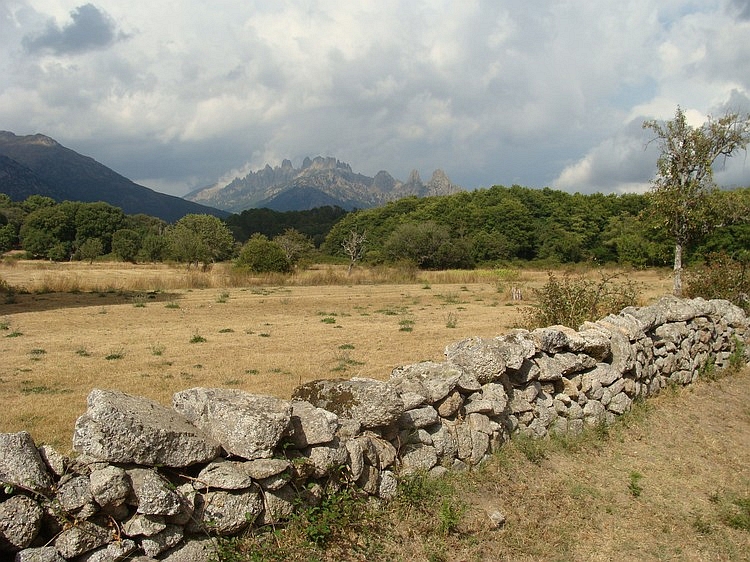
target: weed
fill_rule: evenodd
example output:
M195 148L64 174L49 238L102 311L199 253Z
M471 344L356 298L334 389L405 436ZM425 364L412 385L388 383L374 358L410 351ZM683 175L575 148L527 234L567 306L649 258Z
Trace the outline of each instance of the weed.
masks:
M355 346L352 344L343 344L339 346L338 349L343 350L351 350L355 349Z
M446 315L445 320L445 326L452 329L457 327L458 319L457 315L452 312L450 312Z
M176 309L180 308L180 306L177 302L173 301L170 301L165 304L165 308L172 309Z
M189 343L202 343L207 341L206 338L196 333L192 337L189 341Z
M217 296L216 302L219 303L224 303L228 302L230 294L226 291L221 293Z
M548 282L540 289L533 289L538 301L537 307L527 307L523 312L526 328L530 329L559 324L575 329L585 321L598 319L610 313L617 313L626 307L636 305L639 289L633 281L618 283L614 281L620 274L602 274L599 282L588 279L583 275L573 276L566 272L559 278L552 272L548 272Z
M17 330L15 330L4 336L8 338L13 338L22 336L24 334L23 333Z
M237 386L241 384L243 382L239 379L231 379L224 381L223 385L230 386Z
M255 375L259 374L259 370L257 369L247 369L246 371L245 369L245 374L250 375Z
M57 389L43 385L39 385L31 386L31 381L21 381L22 386L21 389L21 394L42 394L51 395L62 394L66 394L71 392L71 390L65 389Z
M336 319L334 317L328 316L321 319L321 322L327 324L334 324L336 323Z
M442 299L445 304L460 304L461 301L457 294L451 292L444 295L436 295Z
M723 524L735 529L750 532L750 495L743 496L730 492L722 494L713 494L709 499L716 504L719 512L719 518Z
M112 352L111 353L105 356L105 359L110 361L113 360L119 360L125 357L125 353L121 350L116 351Z
M439 523L438 530L443 535L447 535L455 532L457 528L464 511L464 508L457 503L452 497L444 498L440 506L438 514Z
M513 435L512 444L525 456L528 461L538 465L547 457L549 442L522 433L518 433Z
M430 284L426 282L422 285L421 289L428 290L432 288Z
M693 514L692 526L699 534L704 535L708 535L712 533L714 529L710 521L706 520L703 515L699 513Z
M258 337L262 337L266 338L271 337L271 334L267 332L262 332L258 334L260 336Z
M0 330L5 331L9 330L10 328L10 327L9 323L5 322L0 322Z
M153 356L162 356L165 350L164 346L160 344L153 344L150 349Z
M351 358L347 349L340 354L336 358L338 363L335 367L330 370L333 372L341 372L346 371L349 367L356 366L361 366L365 364L364 362L357 361Z
M745 342L733 335L733 340L734 348L729 358L729 363L728 370L732 373L738 373L745 365Z
M640 482L643 477L643 475L636 471L631 471L629 474L628 490L631 495L636 498L640 497L643 491L643 488Z
M40 360L41 357L47 353L46 350L39 348L34 348L36 349L32 349L29 353L33 361L34 360Z
M134 295L131 299L134 307L142 308L146 306L147 295L141 293Z
M92 353L88 352L85 348L79 348L79 349L75 351L75 354L81 357L90 357Z
M400 325L399 331L408 332L412 332L414 327L415 321L411 319L404 319L399 322L399 327Z
M232 333L235 331L231 328L224 328L219 330L219 333Z

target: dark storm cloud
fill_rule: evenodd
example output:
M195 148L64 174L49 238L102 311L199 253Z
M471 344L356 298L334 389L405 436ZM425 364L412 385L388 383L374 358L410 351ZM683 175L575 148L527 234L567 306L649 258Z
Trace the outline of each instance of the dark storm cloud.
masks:
M731 4L739 18L745 20L750 20L750 0L731 0Z
M70 14L72 23L61 27L51 20L48 24L46 29L42 34L26 36L23 40L23 45L28 52L51 51L57 54L75 53L107 47L117 41L125 38L125 35L117 31L115 23L105 12L101 11L92 4L86 4L74 9Z

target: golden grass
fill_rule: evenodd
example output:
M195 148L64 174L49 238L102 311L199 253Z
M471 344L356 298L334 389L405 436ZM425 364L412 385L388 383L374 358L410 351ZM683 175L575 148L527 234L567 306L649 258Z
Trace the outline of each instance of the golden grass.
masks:
M350 277L341 266L320 266L288 276L252 277L239 275L223 263L206 272L161 265L20 262L12 267L0 267L0 278L26 291L0 305L0 391L3 397L0 432L28 430L36 439L69 450L75 419L86 410L85 398L93 387L110 388L148 397L169 405L173 392L195 386L229 387L287 398L299 383L319 378L363 376L386 380L394 367L424 360L442 361L445 345L469 336L497 336L518 325L523 304L510 302L510 283L530 289L547 281L545 271L486 271L426 272L356 268ZM661 272L646 271L634 274L648 286L648 300L669 290L669 279ZM191 343L195 335L207 341Z

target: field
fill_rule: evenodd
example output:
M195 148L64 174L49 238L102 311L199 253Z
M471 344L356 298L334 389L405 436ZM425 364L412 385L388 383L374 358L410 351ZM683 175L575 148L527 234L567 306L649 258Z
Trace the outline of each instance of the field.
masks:
M548 278L545 271L516 270L433 272L357 269L348 277L344 268L323 265L287 278L240 278L221 265L208 272L158 265L20 262L0 266L0 277L20 291L0 305L0 391L3 397L0 432L27 430L38 440L68 451L75 419L86 410L86 397L92 388L116 389L157 400L168 405L174 392L195 386L228 387L286 398L300 383L319 378L363 376L386 380L394 367L424 360L442 361L445 345L469 336L497 336L519 325L521 308L529 302L510 301L511 286L522 287L526 298ZM645 300L669 291L669 276L663 272L648 271L628 274L643 283Z
M205 273L170 266L22 262L0 264L0 279L21 290L0 302L0 391L3 395L0 432L29 430L36 439L68 452L75 418L84 412L87 393L94 387L118 389L169 404L173 392L194 386L220 386L285 397L301 382L318 378L362 376L386 379L394 367L422 360L442 360L445 345L469 336L493 336L507 332L521 322L521 310L547 278L546 271L518 270L427 272L358 269L350 276L340 267L322 266L284 278L248 279L219 266ZM746 398L750 388L750 371L741 373L686 389L665 391L606 432L592 431L577 439L537 442L513 441L479 470L419 486L407 485L398 500L370 508L342 501L333 512L319 511L318 517L336 516L322 527L330 532L324 549L307 540L311 526L302 520L275 534L245 537L235 545L234 560L476 560L749 560L750 545L750 411ZM669 271L626 272L626 277L642 284L642 305L671 290ZM502 529L492 528L487 513L499 510L508 518ZM526 301L510 301L511 287L522 288Z

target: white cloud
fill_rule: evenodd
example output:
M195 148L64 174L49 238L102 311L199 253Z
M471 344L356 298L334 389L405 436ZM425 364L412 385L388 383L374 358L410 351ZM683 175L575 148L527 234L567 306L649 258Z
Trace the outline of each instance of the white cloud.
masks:
M670 118L678 104L701 117L721 109L734 100L746 100L750 87L750 22L745 1L627 0L616 3L530 3L520 0L500 3L492 0L398 2L394 0L282 2L161 2L97 0L94 6L78 0L6 0L0 7L0 127L20 134L43 132L133 178L143 178L174 193L210 184L231 172L322 154L335 156L367 174L386 169L402 179L415 167L426 177L438 166L465 187L517 183L533 186L551 185L573 190L626 190L647 182L656 158L643 151L640 124L644 118ZM750 183L740 171L736 181Z

